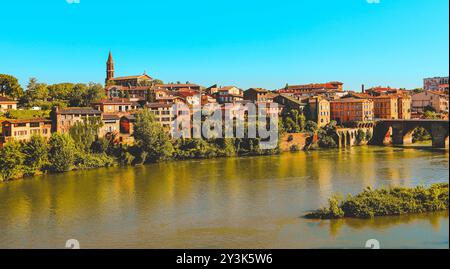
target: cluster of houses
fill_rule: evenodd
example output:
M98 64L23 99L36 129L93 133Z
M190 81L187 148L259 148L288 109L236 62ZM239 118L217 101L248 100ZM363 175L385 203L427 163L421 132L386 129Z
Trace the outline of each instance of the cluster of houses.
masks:
M4 120L1 124L0 145L11 140L26 141L34 134L39 134L48 138L52 132L67 133L75 123L90 117L99 117L103 122L103 126L98 133L100 137L113 137L117 143L133 143L133 125L136 111L147 109L155 115L155 119L166 129L170 129L174 120L177 116L173 104L183 104L190 107L213 103L227 109L251 102L259 105L277 103L277 110L268 112L281 114L283 109L297 109L306 113L320 126L324 126L333 120L341 124L352 122L370 122L377 119L403 119L420 118L425 108L430 107L442 115L448 115L449 106L448 87L448 78L433 78L424 80L424 91L416 92L400 89L377 87L366 89L363 85L361 91L344 91L342 82L332 82L316 84L296 85L287 85L280 89L272 91L261 88L250 88L245 91L235 86L222 86L214 85L206 88L193 83L158 84L146 73L137 76L115 77L114 73L114 64L111 53L108 58L105 86L107 98L91 104L91 107L75 107L54 110L50 119L39 118L15 120L11 119ZM0 112L12 109L17 109L17 102L0 96Z

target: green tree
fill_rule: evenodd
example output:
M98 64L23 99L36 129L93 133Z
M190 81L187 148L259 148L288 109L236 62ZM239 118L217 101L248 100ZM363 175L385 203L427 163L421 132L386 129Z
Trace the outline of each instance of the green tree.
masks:
M69 92L70 94L73 90L74 84L72 83L61 83L57 84L49 85L48 88L50 97L54 100L68 100Z
M75 157L75 150L76 150L73 139L69 135L65 134L53 133L49 141L49 155L48 155L50 166L49 164L50 171L55 172L62 172L69 171L72 167L74 163Z
M38 80L35 78L30 78L26 91L22 99L22 102L31 106L38 101L46 101L49 96L48 86L46 84L42 83L38 83Z
M145 156L142 158L144 162L155 162L168 159L172 156L173 151L173 147L169 137L167 133L163 130L161 125L155 121L153 115L149 111L145 110L140 112L136 116L136 122L134 128L134 137L137 145Z
M439 119L439 115L437 113L430 110L426 110L428 111L425 111L423 115L425 119Z
M22 152L24 153L25 157L24 162L26 174L30 175L34 175L37 171L41 170L44 166L48 164L48 145L44 137L36 135L33 135L29 141L23 144Z
M91 149L93 143L97 138L100 128L104 125L100 117L89 117L77 122L70 128L69 133L73 140L77 149L79 149L85 152L89 152Z
M77 83L79 84L75 84L71 91L69 92L67 97L69 104L69 106L74 107L81 107L85 106L85 102L84 99L87 94L88 90L88 86L87 85L82 83Z
M24 92L17 79L13 76L5 74L0 74L0 95L6 96L10 96L12 98L16 100L20 99L23 96Z
M316 133L318 130L319 129L317 123L313 121L307 121L305 125L305 131L309 132L310 133Z
M85 95L83 99L83 106L88 106L93 102L98 101L102 99L106 98L106 94L102 85L97 83L90 82L87 86L87 90Z
M20 175L23 165L24 155L21 151L21 145L17 142L13 141L5 144L3 148L0 149L0 173L2 180L6 181L14 178Z

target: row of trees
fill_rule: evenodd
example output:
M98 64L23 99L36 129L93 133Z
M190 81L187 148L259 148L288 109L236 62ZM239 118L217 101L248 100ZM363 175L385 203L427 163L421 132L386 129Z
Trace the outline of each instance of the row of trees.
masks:
M50 172L63 172L72 170L105 167L116 165L136 165L171 160L220 157L244 155L254 155L273 154L278 152L278 148L271 150L261 150L259 146L260 139L212 139L208 140L198 139L180 139L173 141L148 111L141 111L136 116L136 122L134 128L135 143L131 146L117 145L110 140L98 137L98 132L102 125L101 120L94 118L90 118L86 121L76 123L70 130L68 134L53 133L49 141L39 136L33 136L29 142L7 142L0 151L0 177L4 180Z
M81 83L62 83L47 85L49 84L41 83L35 78L30 78L25 90L21 86L18 81L14 76L4 74L0 74L0 95L7 96L15 100L18 100L20 105L24 107L29 107L38 106L44 109L51 109L54 105L65 106L71 106L78 107L89 106L91 102L96 101L105 97L105 93L102 84L92 82L87 84Z

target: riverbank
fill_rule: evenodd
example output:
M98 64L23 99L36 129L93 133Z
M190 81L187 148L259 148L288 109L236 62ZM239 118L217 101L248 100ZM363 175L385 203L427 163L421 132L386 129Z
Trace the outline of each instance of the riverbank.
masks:
M412 188L400 187L382 188L375 190L368 188L361 193L355 196L349 195L344 201L335 196L329 199L329 206L307 214L305 218L320 219L360 218L372 218L380 216L396 216L409 214L435 212L444 211L449 209L449 183L442 183L440 184L434 184L427 188L422 186Z

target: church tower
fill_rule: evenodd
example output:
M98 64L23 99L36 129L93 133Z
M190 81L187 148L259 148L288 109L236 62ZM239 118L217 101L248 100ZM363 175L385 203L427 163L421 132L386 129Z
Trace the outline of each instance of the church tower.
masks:
M113 60L111 51L110 50L108 58L107 63L106 77L105 84L111 79L114 78L114 62Z

